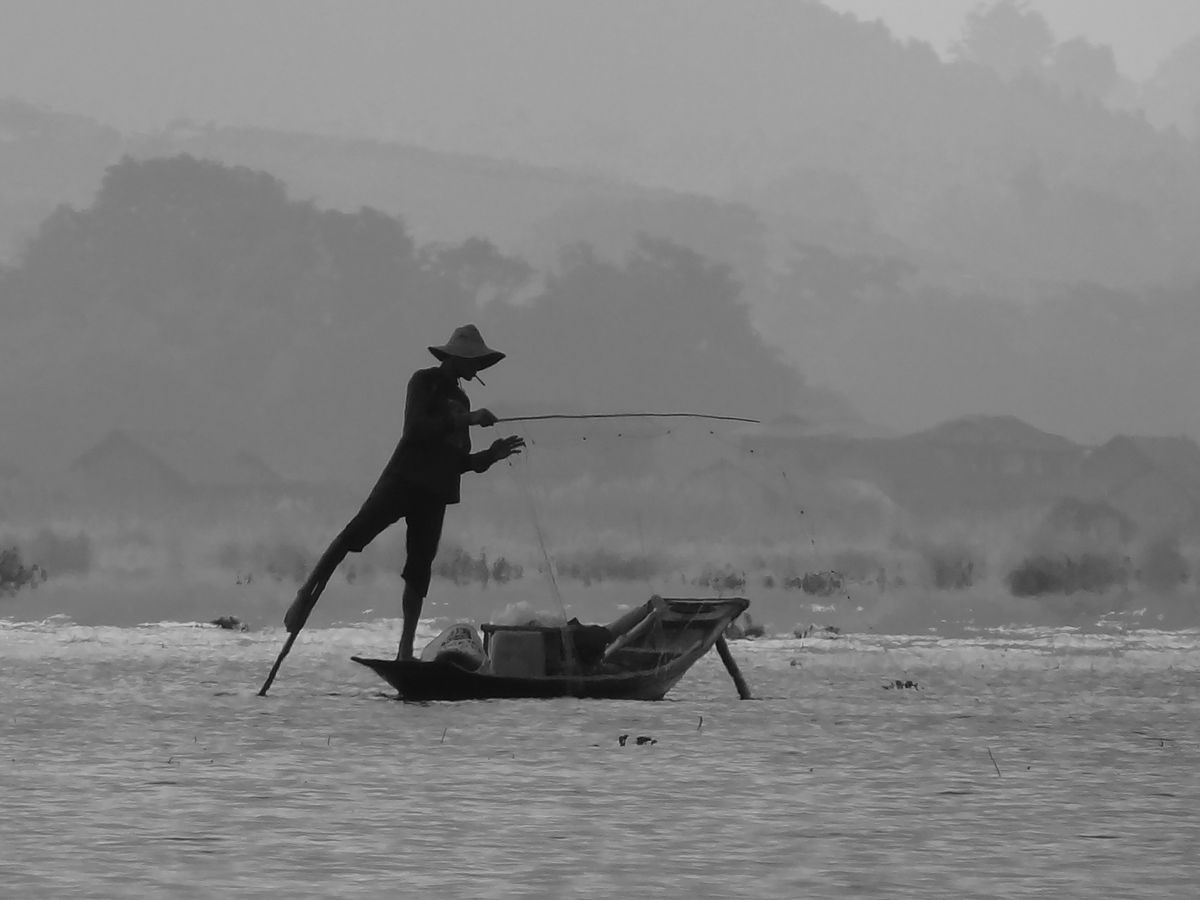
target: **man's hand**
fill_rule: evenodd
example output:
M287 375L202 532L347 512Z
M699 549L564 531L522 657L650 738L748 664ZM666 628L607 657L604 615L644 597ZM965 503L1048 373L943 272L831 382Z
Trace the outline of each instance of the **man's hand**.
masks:
M491 411L485 408L472 411L469 415L469 424L478 426L489 427L495 425L498 419Z
M493 461L500 461L520 452L525 445L525 440L519 436L511 436L498 439L490 446L490 451Z

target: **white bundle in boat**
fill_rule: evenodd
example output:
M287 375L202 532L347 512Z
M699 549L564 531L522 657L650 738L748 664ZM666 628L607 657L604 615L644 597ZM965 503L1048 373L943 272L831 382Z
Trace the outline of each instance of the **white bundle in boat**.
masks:
M458 623L446 629L425 647L421 654L421 661L426 662L449 662L469 671L478 671L487 661L487 656L481 639L473 626L467 623Z

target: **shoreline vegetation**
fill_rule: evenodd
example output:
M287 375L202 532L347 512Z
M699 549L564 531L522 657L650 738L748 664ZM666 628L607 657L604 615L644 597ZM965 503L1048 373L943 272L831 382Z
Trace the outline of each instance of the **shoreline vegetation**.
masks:
M872 585L882 591L913 586L941 592L960 592L987 581L999 579L1014 597L1099 593L1139 587L1155 591L1183 590L1194 584L1200 547L1190 548L1186 556L1178 537L1156 539L1139 548L1082 548L1075 552L1030 551L1006 566L988 560L985 552L965 544L927 542L870 549L849 547L822 553L759 552L729 547L702 564L682 557L680 550L657 552L616 550L602 546L565 550L553 560L555 578L578 581L585 587L610 582L672 581L725 594L759 588L777 589L818 598L834 596L861 585ZM0 598L56 577L85 575L99 571L149 572L176 564L169 547L157 546L148 522L147 527L127 529L105 548L84 530L64 531L44 527L28 538L0 538ZM224 542L204 563L238 585L262 582L299 586L315 561L314 545L277 538ZM502 584L546 576L545 562L489 552L485 546L472 551L453 540L447 540L434 563L434 576L457 586ZM338 572L349 583L385 574L398 575L404 559L391 548L350 558ZM816 557L824 556L827 568L816 568ZM165 556L155 561L156 548Z
M740 546L700 541L669 547L632 549L592 542L553 550L554 580L534 548L497 539L472 544L473 535L448 535L435 564L430 614L436 617L491 619L537 608L554 618L558 593L571 615L594 622L654 593L682 596L745 596L751 598L753 621L740 623L744 631L768 635L827 635L856 630L955 629L970 625L1047 624L1088 627L1103 623L1128 627L1194 627L1200 610L1196 586L1200 548L1171 536L1137 544L1068 548L992 548L967 540L900 540L813 548ZM233 616L252 627L274 627L311 564L320 540L279 535L231 535L237 528L165 528L150 522L44 527L27 534L0 534L0 618L41 619L64 613L82 623L111 624ZM324 605L324 622L396 615L399 597L402 529L379 546L347 560L333 581L341 600Z

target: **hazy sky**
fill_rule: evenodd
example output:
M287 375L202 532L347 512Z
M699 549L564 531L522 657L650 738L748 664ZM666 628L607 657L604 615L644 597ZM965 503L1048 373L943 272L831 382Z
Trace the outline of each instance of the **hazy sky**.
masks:
M93 0L0 0L0 96L11 95L61 110L88 114L127 130L156 130L173 117L410 139L450 133L481 115L520 126L522 116L551 119L584 113L622 128L621 90L703 74L756 65L755 53L785 30L789 8L805 0L777 2L678 0L473 0ZM1125 72L1144 78L1165 53L1200 30L1199 0L1032 0L1062 38L1078 35L1112 45ZM919 37L944 50L957 36L964 16L977 0L828 0L827 5L871 20L881 16L897 35Z

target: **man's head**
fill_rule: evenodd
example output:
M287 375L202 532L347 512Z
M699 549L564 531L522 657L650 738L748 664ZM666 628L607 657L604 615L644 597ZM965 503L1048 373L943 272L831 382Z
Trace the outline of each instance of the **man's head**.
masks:
M489 347L484 341L477 327L473 324L467 324L454 330L449 341L441 346L429 346L429 351L439 360L443 362L452 361L461 376L469 379L477 372L489 367L503 359L506 355Z

